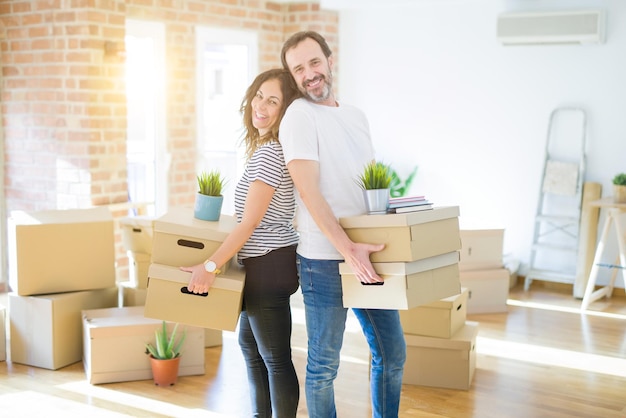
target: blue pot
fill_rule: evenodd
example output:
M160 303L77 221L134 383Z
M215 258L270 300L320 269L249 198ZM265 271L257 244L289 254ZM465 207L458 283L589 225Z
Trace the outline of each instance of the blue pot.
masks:
M220 217L223 200L223 196L210 196L197 193L195 202L194 213L195 218L202 220L209 221L218 221Z

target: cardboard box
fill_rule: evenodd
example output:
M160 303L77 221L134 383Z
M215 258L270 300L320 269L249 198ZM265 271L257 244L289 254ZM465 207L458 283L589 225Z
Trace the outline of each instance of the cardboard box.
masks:
M442 338L450 338L463 327L466 321L467 309L467 303L469 291L467 288L462 288L459 294L408 310L399 311L402 325L405 334L411 334Z
M6 334L7 336L6 327L6 308L2 305L0 305L0 361L6 361Z
M408 309L460 293L460 286L458 264L458 251L452 252L409 263L373 263L374 269L385 281L378 285L365 285L360 282L346 263L340 263L339 268L341 275L344 307L380 309Z
M147 295L147 289L141 289L135 288L131 282L122 282L118 284L119 292L119 296L118 307L128 307L145 306ZM219 346L223 344L222 331L220 330L205 328L205 347L210 347ZM142 316L143 314L143 307L142 309Z
M135 253L129 251L127 252L129 260L129 280L133 283L134 287L141 289L146 289L148 280L148 271L151 260L151 254Z
M205 328L205 337L204 344L205 348L219 346L223 344L223 338L222 331L213 329Z
M154 236L151 263L176 267L196 265L203 262L220 246L223 241L236 226L236 218L232 216L221 215L219 221L213 222L200 220L195 218L193 208L175 208L154 221ZM221 270L225 272L230 265L226 264Z
M19 363L54 370L81 361L83 349L81 311L87 309L97 309L117 306L117 288L113 287L105 289L34 296L20 296L14 293L9 293L10 347L10 357L12 362Z
M121 307L144 306L146 301L147 293L147 289L136 288L132 282L128 281L118 283L119 295L118 306Z
M182 271L177 267L154 264L150 264L148 290L144 314L148 317L195 326L220 330L235 331L241 310L245 273L243 268L235 265L230 267L228 271L217 276L208 293L203 296L186 292L191 273Z
M407 346L407 358L404 368L403 383L406 384L465 390L470 388L475 370L476 362L476 340L478 332L478 322L466 321L465 325L449 339L404 334Z
M110 210L104 206L90 209L59 210L29 213L18 211L14 211L9 219L10 286L12 291L21 296L37 295L107 288L115 287L116 274L115 266L114 222Z
M495 269L502 268L503 264L503 247L504 229L486 229L484 230L460 230L461 242L461 246L459 267L461 271L470 270L476 270Z
M149 357L145 352L145 343L155 344L155 331L162 326L162 321L143 317L143 307L130 307L88 310L82 310L83 342L83 362L86 375L90 384L97 384L152 379L152 372ZM180 337L184 329L186 334L182 349L178 376L205 375L204 332L202 328L179 325L177 333ZM174 323L167 323L168 331L172 331Z
M469 288L469 296L467 304L467 313L470 314L507 312L507 301L509 293L510 271L504 268L498 269L470 271L464 271L460 272L461 286Z
M459 207L435 207L431 210L398 214L368 215L340 218L339 222L351 239L356 242L379 244L384 243L385 247L382 251L371 254L370 258L372 262L410 262L458 250L462 247L459 232Z
M154 217L144 216L135 216L131 217L127 217L119 219L123 247L131 253L152 254L152 246L154 231Z

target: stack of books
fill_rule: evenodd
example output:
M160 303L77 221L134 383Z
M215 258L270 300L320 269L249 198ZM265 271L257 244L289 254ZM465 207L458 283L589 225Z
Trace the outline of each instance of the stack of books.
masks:
M388 213L402 213L426 210L432 209L433 205L432 202L428 201L424 196L407 196L403 197L390 198L389 203L388 209Z

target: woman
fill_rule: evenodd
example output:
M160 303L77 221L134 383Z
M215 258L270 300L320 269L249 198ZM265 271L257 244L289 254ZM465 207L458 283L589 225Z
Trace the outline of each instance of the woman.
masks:
M283 70L275 69L259 74L247 90L241 105L247 161L244 173L235 190L235 207L238 223L219 248L202 264L181 269L192 273L187 289L195 293L206 293L223 265L236 254L245 268L246 276L239 327L239 343L246 361L254 417L286 417L295 417L299 399L299 383L291 357L291 320L290 297L298 288L295 252L298 237L293 226L295 203L293 184L285 165L281 146L278 140L278 127L287 107L298 94L289 74Z

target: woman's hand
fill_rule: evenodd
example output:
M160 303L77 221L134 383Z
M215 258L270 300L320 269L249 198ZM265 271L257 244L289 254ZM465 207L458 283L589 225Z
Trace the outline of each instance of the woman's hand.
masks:
M192 293L197 294L209 293L208 292L213 283L215 279L215 274L207 272L203 264L199 264L194 266L188 267L180 267L180 270L191 273L191 277L187 286L188 290Z

